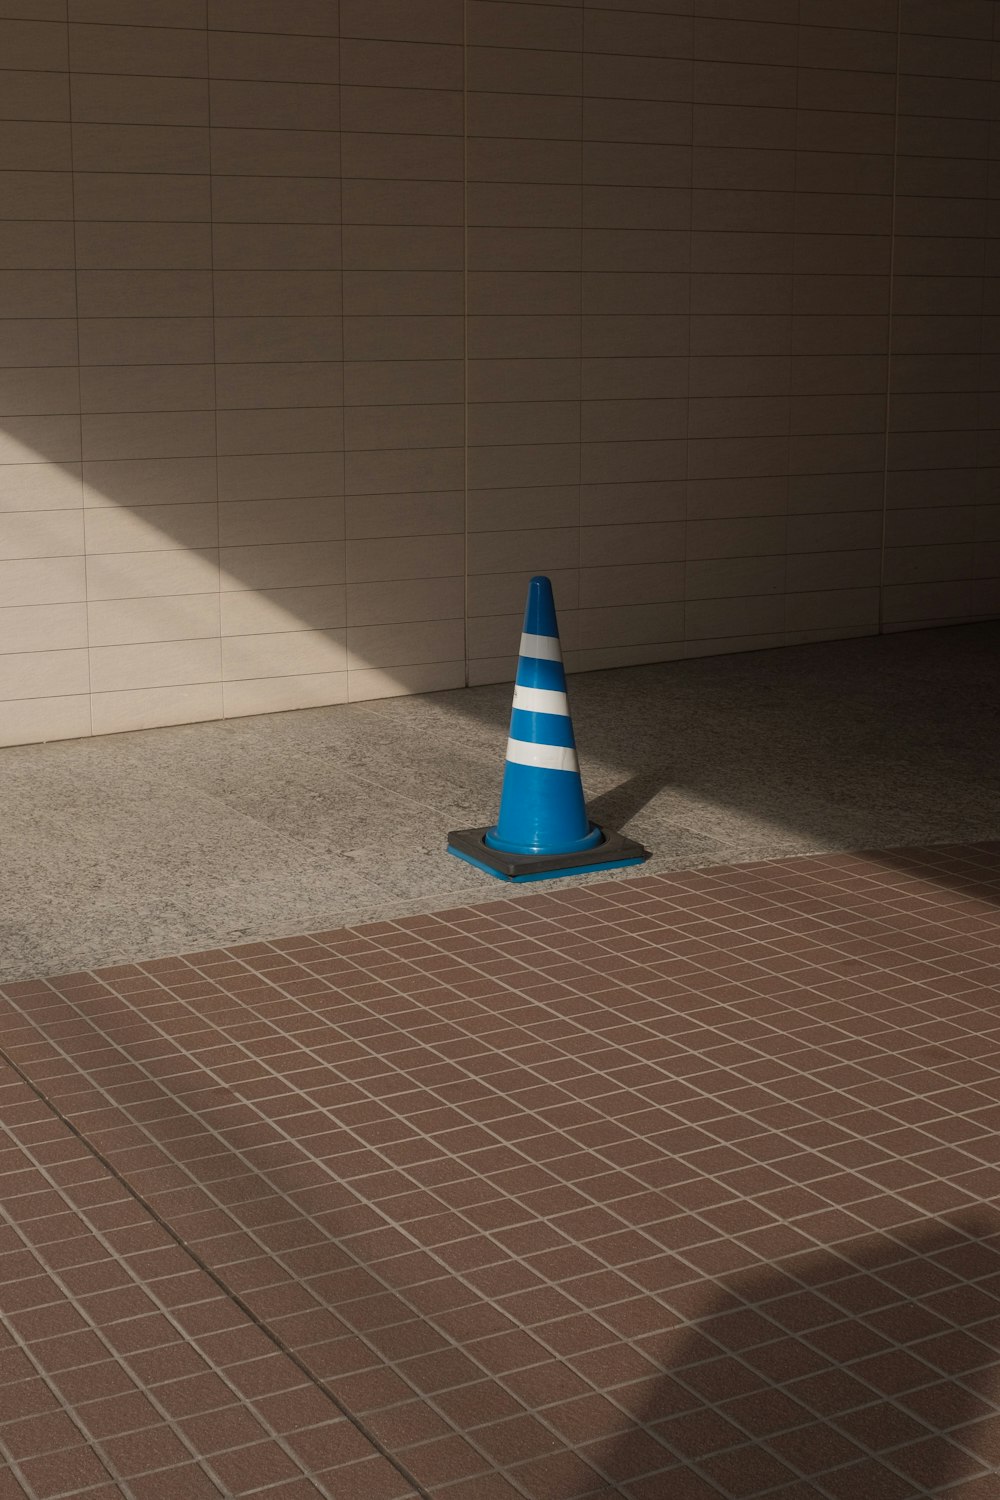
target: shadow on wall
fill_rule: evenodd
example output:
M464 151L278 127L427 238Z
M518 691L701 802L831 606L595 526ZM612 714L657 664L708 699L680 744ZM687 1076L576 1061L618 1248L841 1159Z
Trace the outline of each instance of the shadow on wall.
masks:
M635 1341L663 1373L641 1375L639 1357L622 1358L622 1376L631 1382L613 1393L639 1423L628 1435L609 1434L587 1451L636 1500L717 1500L720 1493L746 1500L820 1494L842 1500L909 1500L916 1495L944 1493L964 1479L985 1476L960 1494L963 1500L990 1500L1000 1448L1000 1372L997 1368L1000 1258L997 1217L984 1207L852 1240L727 1277L664 1290L661 1297L676 1310L676 1326ZM656 1452L650 1433L674 1450L682 1462L678 1471L643 1475ZM690 1269L678 1263L678 1279L690 1278Z

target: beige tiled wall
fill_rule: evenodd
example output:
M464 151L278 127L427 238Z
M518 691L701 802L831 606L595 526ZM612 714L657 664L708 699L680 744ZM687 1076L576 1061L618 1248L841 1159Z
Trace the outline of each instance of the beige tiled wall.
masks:
M998 254L997 0L566 0L0 0L0 744L80 735L434 689L510 676L526 579L539 570L554 577L569 665L580 670L976 618L1000 611L1000 260Z

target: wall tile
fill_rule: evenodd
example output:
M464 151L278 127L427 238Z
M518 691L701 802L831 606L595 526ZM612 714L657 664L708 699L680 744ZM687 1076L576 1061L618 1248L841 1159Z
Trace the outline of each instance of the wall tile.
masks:
M11 222L0 225L0 264L6 270L45 269L65 269L73 266L72 225L60 223Z
M0 19L0 53L7 68L14 69L66 71L67 64L66 26L28 19Z
M580 486L580 516L582 525L602 524L610 514L619 523L639 523L683 520L685 515L685 493L687 486L681 481L653 481L632 483L586 484Z
M79 399L82 410L87 413L108 413L126 410L163 412L172 410L209 409L215 401L215 367L209 364L196 365L188 364L171 366L81 367L79 371Z
M532 574L532 568L522 568L511 572L470 575L467 581L468 639L470 656L481 658L493 656L498 652L507 652L506 670L509 676L512 671L511 657L516 651L523 617L525 593ZM564 647L576 638L576 621L579 602L579 568L574 567L565 569L553 568L548 569L560 618L560 631Z
M423 493L345 496L346 533L348 537L373 537L458 534L462 531L465 514L465 496L461 490Z
M579 578L579 602L582 609L600 609L679 600L684 596L684 564L677 563L647 563L627 565L604 565L593 567L581 567Z
M0 654L0 702L36 697L45 698L83 693L89 691L88 654L85 649L53 650L42 649L25 653L12 652Z
M339 220L340 188L339 179L326 176L284 179L276 176L247 175L227 175L215 173L211 185L211 215L216 223L330 224ZM210 214L206 211L197 216L207 219Z
M221 457L218 462L218 494L221 501L256 500L269 500L323 496L340 493L343 488L343 454L336 451Z
M506 87L523 94L537 94L545 96L579 95L583 73L583 63L580 54L569 51L533 50L523 47L479 47L471 44L466 51L469 88L476 91L488 90L501 80Z
M355 634L359 628L375 625L464 619L465 601L464 580L460 577L448 578L396 580L390 583L353 583L348 585L346 602L352 624L351 641L356 642L361 639Z
M338 9L326 0L208 0L208 24L212 29L227 30L241 30L247 26L260 33L275 31L283 34L324 35L336 35L338 31Z
M428 269L461 270L463 265L464 243L461 227L412 225L405 229L390 225L344 225L342 232L344 268L378 270L424 270Z
M167 76L197 78L206 72L206 40L204 30L101 24L72 23L69 27L69 62L74 72L86 73Z
M156 597L174 594L193 594L217 591L219 586L219 553L212 549L199 550L165 550L134 553L92 554L87 557L87 599L94 600Z
M335 86L321 83L264 82L213 78L208 89L212 123L219 128L259 127L269 129L289 129L331 131L338 127L340 115L339 93Z
M352 539L347 542L347 577L349 583L356 583L404 579L456 576L464 571L464 539L461 535L428 537L420 536L373 539Z
M744 636L759 636L777 633L785 629L785 599L779 596L755 595L751 596L688 601L684 606L684 639L689 640L706 640Z
M219 593L92 601L86 606L85 627L90 647L126 646L158 641L168 642L185 640L218 638L220 631Z
M350 625L347 632L348 668L353 671L462 660L464 653L464 622L461 618L452 620L412 621L401 624L388 623L366 626Z
M296 177L336 176L339 160L339 140L335 132L318 130L256 129L214 127L211 133L211 144L213 171L225 175Z
M222 691L224 717L233 717L331 705L346 702L348 697L348 675L346 671L338 671L255 679L241 679L224 683Z
M345 454L345 486L354 494L394 494L413 488L451 491L462 486L464 470L464 454L462 448L417 448L384 451L356 450Z
M25 510L21 511L8 511L0 517L0 558L59 558L63 556L78 556L82 551L82 510Z
M132 460L91 461L83 466L84 502L86 506L116 506L121 504L158 505L213 501L216 497L216 467L214 458L147 458Z
M248 363L215 366L216 393L220 410L300 407L319 399L324 406L339 406L343 400L343 372L340 362L313 361L259 364Z
M690 600L698 600L783 594L785 590L787 561L784 555L742 557L697 561L688 560L683 567L683 583L684 597Z
M202 272L202 281L212 262L212 243L208 225L193 223L129 223L77 222L76 229L76 256L78 269L88 272L90 279L89 291L107 294L108 271L145 271L147 279L134 276L123 278L119 285L155 286L157 274L163 276L162 267L169 263L175 272L188 273L190 290L205 297L198 276L190 277L190 273ZM138 314L146 317L154 310L140 298Z
M415 41L421 43L445 43L462 44L462 7L458 0L340 0L340 31L343 36Z
M346 445L352 449L411 448L437 448L461 446L464 440L465 411L463 405L443 403L424 405L415 402L409 405L387 406L359 406L348 408L345 418Z
M36 367L20 368L0 369L0 411L5 415L45 415L75 413L79 408L79 381L77 373L73 368Z
M18 606L53 604L82 601L88 596L84 557L80 556L18 559L0 562L0 595L5 605Z
M347 39L341 43L341 81L344 85L454 90L461 90L463 81L463 60L461 46L427 43L415 44L391 40Z
M77 307L72 273L64 270L7 269L0 271L0 316L7 318L59 318L72 317Z
M283 542L320 541L336 541L344 536L344 509L341 497L319 497L306 499L256 500L222 502L218 508L218 523L222 545L228 547L279 544Z
M73 182L70 172L48 171L0 171L0 219L25 220L71 220L73 216ZM32 225L34 229L43 229L47 234L48 226Z
M347 361L344 368L345 400L348 407L371 405L405 405L416 392L421 401L451 403L462 402L464 395L464 363L458 359L446 360L427 360Z
M91 700L88 693L73 696L49 698L41 697L6 703L0 724L0 745L13 745L86 736L91 733Z
M223 672L226 680L270 678L318 673L334 673L346 670L347 660L343 630L298 631L244 634L224 637L222 643Z
M731 517L725 520L693 520L687 523L686 556L691 559L761 556L784 554L786 547L786 519L782 516L765 516L749 518Z
M0 464L19 464L36 461L78 461L80 457L80 417L76 415L49 414L6 416L0 429Z
M465 682L465 662L457 659L451 662L398 666L387 669L354 669L348 675L349 686L348 691L349 701L355 702L394 696L446 690L463 686Z
M6 18L42 21L62 21L66 19L66 0L0 0L0 14Z
M497 78L495 88L483 93L469 92L467 109L467 129L470 137L522 138L532 140L579 140L581 117L581 100L571 96L524 95L499 91L502 87L502 78Z
M294 452L300 454L338 449L343 446L343 424L342 409L338 406L265 409L251 411L220 411L217 415L217 431L218 451L220 455L247 453L257 454Z
M467 240L470 263L479 271L531 272L548 271L557 272L578 271L581 266L583 248L579 231L569 225L511 226L504 229L486 227L472 228L468 231Z
M82 123L100 122L133 125L207 126L209 118L209 97L207 83L201 78L159 78L109 74L78 73L70 76L74 122Z
M184 640L91 648L90 665L92 690L95 694L139 689L178 686L219 681L220 676L220 645L217 639Z
M683 618L684 606L680 603L665 602L649 604L636 604L609 609L580 609L577 619L577 638L569 648L588 649L640 645L650 642L664 642L677 641L683 638Z
M579 566L581 548L579 532L575 527L542 529L534 528L524 531L505 530L497 533L483 532L470 535L468 542L468 574L495 573L534 568L559 570Z
M215 421L213 412L163 412L155 413L83 414L83 454L86 459L104 459L181 456L191 457L215 452Z
M84 514L87 552L101 554L211 548L219 544L218 507L213 503L180 505L124 506L112 505L90 508Z
M206 23L206 0L147 0L142 9L141 16L143 26L166 27L203 27ZM68 0L69 21L111 24L125 23L137 19L135 7L131 0Z
M867 628L877 627L879 617L879 588L830 589L814 593L788 594L786 604L786 628L791 631L845 626Z
M327 361L341 359L343 346L342 324L340 318L272 315L268 317L220 317L215 319L215 340L216 356L221 363L263 362Z
M899 547L886 547L883 575L888 586L944 580L967 579L975 576L977 559L972 543L951 545Z
M209 133L207 128L128 124L94 124L80 123L73 126L74 161L78 170L92 173L110 171L145 173L197 174L209 171Z
M204 270L101 270L83 269L77 272L77 291L80 315L84 318L108 318L147 317L194 318L210 314L212 305L211 273Z
M345 179L425 179L462 181L464 166L463 140L459 137L395 135L384 131L376 133L344 133L341 138L341 170Z
M223 592L221 596L221 632L226 637L250 634L270 634L303 630L332 631L342 629L346 622L346 601L344 585L332 584L294 587L285 589L247 590Z
M87 608L83 603L41 605L6 606L0 616L0 648L4 652L29 653L48 651L56 652L86 648L88 643Z
M211 190L209 176L195 174L109 173L77 174L75 178L76 211L79 222L111 220L161 222L207 221L209 217Z
M463 128L463 99L461 91L432 88L405 87L352 86L342 79L340 93L342 126L344 130L366 130L405 131L408 127L427 134L461 135Z
M219 551L223 591L248 589L262 590L336 584L344 582L344 544L340 542L314 542L306 543L258 544L250 546L225 546Z
M72 156L70 130L68 124L53 122L6 122L0 137L0 171L65 172L72 170Z
M786 567L786 588L789 595L802 591L834 590L855 587L879 588L883 570L883 558L878 549L839 552L817 552L799 555L789 554Z
M196 364L210 362L213 351L212 324L209 318L166 317L136 317L128 318L103 317L96 319L81 319L79 325L80 360L88 365Z
M471 0L467 12L467 39L474 46L525 48L558 51L579 51L583 40L583 14L577 6L561 7L550 5L533 6L526 13L516 4L504 3L500 0Z
M213 79L260 79L298 83L328 84L337 81L340 51L336 38L306 37L261 33L212 30L208 37L208 68Z
M91 699L93 734L117 733L173 724L183 724L223 718L223 698L221 682L206 682L190 685L157 687L93 694Z

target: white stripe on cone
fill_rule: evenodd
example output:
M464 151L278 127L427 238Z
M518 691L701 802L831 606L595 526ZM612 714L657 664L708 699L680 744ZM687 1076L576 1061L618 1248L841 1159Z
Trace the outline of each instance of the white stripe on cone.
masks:
M546 636L526 633L522 633L520 645L520 655L545 660L562 661L560 643L558 636Z
M533 688L515 684L513 696L513 709L544 713L561 716L569 716L569 709L567 695L565 691Z
M519 740L512 737L508 739L506 759L515 763L540 768L579 772L577 753L574 747L550 745Z

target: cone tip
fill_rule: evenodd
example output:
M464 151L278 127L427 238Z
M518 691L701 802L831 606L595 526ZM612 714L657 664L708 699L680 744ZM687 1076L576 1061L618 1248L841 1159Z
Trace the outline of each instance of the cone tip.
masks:
M524 621L524 628L527 633L543 636L558 637L558 627L551 582L546 575L535 575L529 582Z

